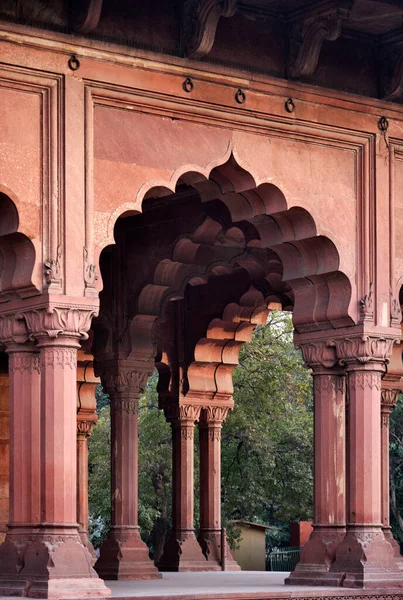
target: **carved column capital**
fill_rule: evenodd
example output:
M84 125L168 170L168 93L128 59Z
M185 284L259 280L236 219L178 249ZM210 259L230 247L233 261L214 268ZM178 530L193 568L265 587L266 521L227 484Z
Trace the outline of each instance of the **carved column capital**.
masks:
M82 439L86 439L90 437L92 433L94 425L95 425L95 421L91 420L85 421L87 420L77 420L77 437Z
M129 414L138 414L138 404L140 395L144 392L148 378L152 373L154 365L149 363L139 363L135 361L123 360L118 360L107 363L96 363L96 372L101 378L102 385L106 393L110 396L112 412L125 412Z
M200 419L201 407L193 405L180 405L172 404L164 407L164 411L167 421L174 423L175 422L179 422L183 423L187 422L193 424Z
M322 46L325 40L332 41L336 40L340 36L343 19L348 17L352 2L350 1L339 2L333 2L333 6L326 5L326 9L314 8L299 15L294 17L290 35L290 55L288 69L289 78L297 78L312 75L317 67Z
M384 388L382 385L381 396L381 405L382 409L386 408L390 410L396 406L400 389L396 388L395 389L389 388Z
M96 316L98 310L96 306L80 306L74 305L72 306L59 304L61 305L49 305L37 308L21 311L17 318L24 321L28 330L32 340L39 340L44 338L53 339L59 338L88 339L88 332L91 326L92 317Z
M396 337L391 337L374 335L359 335L348 337L337 338L329 340L328 344L336 349L336 353L340 365L345 365L349 371L355 367L362 369L364 365L371 365L371 369L377 369L384 370L391 356L394 343L401 341Z
M310 340L312 341L299 342L295 345L301 350L303 357L306 366L315 370L324 368L329 369L335 366L338 361L334 347L329 345L328 340Z
M229 413L230 407L222 406L208 406L203 408L200 419L200 424L207 424L205 425L216 423L220 425L225 421Z
M13 314L8 315L0 315L0 344L6 345L13 344L23 344L29 340L29 332L24 321L19 318L19 315Z
M193 58L199 58L208 54L213 46L217 27L220 17L229 17L234 15L237 9L237 0L184 0L182 32L184 50L186 55Z

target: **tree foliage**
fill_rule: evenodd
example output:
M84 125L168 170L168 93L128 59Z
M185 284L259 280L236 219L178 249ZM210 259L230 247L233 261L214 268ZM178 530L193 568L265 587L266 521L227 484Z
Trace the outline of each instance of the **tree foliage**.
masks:
M403 549L403 520L401 514L403 507L403 395L399 395L399 397L396 408L392 411L390 419L390 502L391 522L393 534Z
M267 326L257 328L250 343L241 348L240 364L234 372L234 392L235 408L223 426L222 443L222 498L223 524L239 519L276 524L312 517L312 430L313 424L311 378L308 371L304 368L300 352L294 349L291 316L281 313L271 313ZM151 378L140 402L139 419L139 521L144 539L148 542L157 559L160 555L170 521L171 505L171 432L162 412L157 408L156 375ZM110 485L109 480L110 432L109 409L106 395L99 389L97 397L100 417L90 442L90 506L93 541L98 546L109 525ZM195 480L197 485L198 475L198 443L195 438ZM284 534L280 528L271 535L281 542ZM198 522L198 495L196 490L195 498L196 526Z

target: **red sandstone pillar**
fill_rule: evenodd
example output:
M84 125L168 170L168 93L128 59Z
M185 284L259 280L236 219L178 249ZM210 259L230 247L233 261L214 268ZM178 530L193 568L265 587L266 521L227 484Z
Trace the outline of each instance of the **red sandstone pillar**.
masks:
M200 478L200 532L198 537L203 553L207 560L206 570L222 570L221 527L221 434L222 424L226 417L229 409L224 407L209 407L202 411L199 423ZM237 571L241 569L232 556L228 544L225 546L225 570Z
M386 540L382 529L381 468L381 379L392 348L393 340L370 335L362 336L355 338L347 338L335 341L338 357L345 364L348 373L349 413L348 437L349 449L348 455L349 465L348 471L349 487L347 513L347 530L345 538L336 551L336 559L331 569L334 578L332 583L348 587L391 587L401 584L401 577L392 546Z
M77 372L77 520L79 527L79 532L82 542L87 548L93 559L93 564L97 560L94 549L89 539L88 528L89 509L88 508L88 440L98 419L96 412L96 401L95 394L96 388L99 383L99 379L94 375L93 362L80 350Z
M395 554L399 561L402 569L403 560L400 553L400 547L397 541L393 537L390 525L390 491L389 468L389 430L391 409L395 407L397 402L398 396L400 389L395 387L388 386L388 382L383 381L381 395L381 502L382 526L385 537L394 548Z
M166 545L158 567L162 571L195 571L206 570L207 564L194 532L194 425L200 414L200 407L188 406L173 406L166 410L166 416L172 427L172 452L173 462L172 495L172 531Z
M346 527L346 487L345 474L346 462L345 443L346 439L345 430L346 426L345 403L345 376L342 370L330 367L337 361L333 348L328 348L324 343L302 345L303 354L306 364L313 368L314 388L314 517L313 530L309 540L301 552L301 559L295 570L286 581L287 584L300 584L317 585L322 582L325 586L329 570L335 559L335 553L338 545L344 538Z
M147 579L161 577L149 557L148 548L141 538L138 523L138 401L152 370L152 365L143 366L125 361L119 361L119 363L111 366L100 365L101 378L105 391L110 395L111 407L111 526L110 535L101 547L101 553L95 567L98 573L105 579Z
M6 532L6 527L9 520L9 449L10 425L9 421L10 417L10 395L9 376L8 372L0 372L0 542L4 541Z
M93 309L81 313L81 309L50 306L46 305L20 315L18 321L26 320L28 334L37 340L36 348L29 344L15 346L12 342L20 336L6 340L9 354L11 423L10 428L10 522L6 541L0 548L0 590L2 594L19 594L40 598L108 596L110 592L91 567L91 557L82 543L78 532L76 506L76 357L79 337L86 332Z

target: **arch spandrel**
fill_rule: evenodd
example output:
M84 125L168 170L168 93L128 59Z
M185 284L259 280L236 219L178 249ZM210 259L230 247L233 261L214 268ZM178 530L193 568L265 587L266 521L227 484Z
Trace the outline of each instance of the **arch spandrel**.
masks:
M15 299L31 297L40 294L42 287L42 270L39 258L41 254L41 241L33 223L25 226L30 210L25 212L25 204L19 201L15 195L4 186L0 186L0 303Z

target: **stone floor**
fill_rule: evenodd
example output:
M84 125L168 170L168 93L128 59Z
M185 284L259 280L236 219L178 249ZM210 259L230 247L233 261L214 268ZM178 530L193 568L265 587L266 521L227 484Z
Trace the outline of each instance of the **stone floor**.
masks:
M112 597L121 600L136 598L144 600L173 600L178 597L182 600L208 600L232 598L239 600L291 599L298 600L313 598L317 600L330 598L346 600L351 599L357 600L368 598L375 600L403 600L403 591L397 590L368 591L334 588L291 586L284 586L284 580L288 573L243 571L239 572L183 573L164 573L161 580L111 581L105 582L112 591Z

